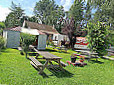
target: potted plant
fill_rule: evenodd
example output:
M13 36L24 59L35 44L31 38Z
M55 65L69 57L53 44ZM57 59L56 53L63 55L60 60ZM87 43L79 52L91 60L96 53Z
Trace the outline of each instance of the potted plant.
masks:
M75 63L77 56L76 58L76 54L72 54L71 57L71 62L74 63Z

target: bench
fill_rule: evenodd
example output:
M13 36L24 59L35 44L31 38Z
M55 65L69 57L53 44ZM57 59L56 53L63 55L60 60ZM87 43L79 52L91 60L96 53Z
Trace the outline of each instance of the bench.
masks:
M24 50L20 47L18 47L18 50L20 51Z
M24 55L22 47L18 47L18 51L19 50L21 55Z
M91 56L85 57L84 53L82 56L82 54L78 54L74 53L75 56L81 56L79 57L84 56L85 59L88 59L88 61L93 58L95 58L97 61L97 58L101 58L96 56Z
M108 51L108 56L114 55L114 47L110 47L109 49L105 49Z
M33 57L29 57L30 60L38 67L42 67L43 66L38 60Z

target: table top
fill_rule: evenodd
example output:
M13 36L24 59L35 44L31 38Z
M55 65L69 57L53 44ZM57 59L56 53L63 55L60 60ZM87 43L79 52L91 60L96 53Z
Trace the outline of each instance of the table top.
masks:
M38 51L38 53L44 57L46 59L62 59L62 58L57 56L45 51Z

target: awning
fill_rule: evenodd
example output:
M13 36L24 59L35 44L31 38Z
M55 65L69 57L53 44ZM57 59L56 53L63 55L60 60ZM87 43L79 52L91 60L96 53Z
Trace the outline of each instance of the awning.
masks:
M29 29L25 28L22 28L21 31L23 33L25 33L33 35L39 35L39 33L37 29L31 29L27 28Z

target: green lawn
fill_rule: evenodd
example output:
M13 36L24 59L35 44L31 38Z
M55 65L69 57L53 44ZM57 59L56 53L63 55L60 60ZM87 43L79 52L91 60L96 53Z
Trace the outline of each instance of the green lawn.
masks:
M25 56L20 55L19 51L15 49L5 49L7 50L3 50L0 54L0 84L15 85L113 85L114 83L114 61L107 60L103 59L99 59L99 60L97 63L93 58L93 60L89 62L85 61L88 65L84 67L78 67L68 66L64 68L64 71L56 71L52 69L45 69L44 72L46 74L40 75L39 76L38 71L33 68L30 64L30 60L27 60L25 57ZM49 50L51 53L63 58L62 61L65 62L68 60L70 60L70 57L71 53L75 53L73 51L69 50L68 53L62 53L54 51L53 52Z

